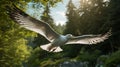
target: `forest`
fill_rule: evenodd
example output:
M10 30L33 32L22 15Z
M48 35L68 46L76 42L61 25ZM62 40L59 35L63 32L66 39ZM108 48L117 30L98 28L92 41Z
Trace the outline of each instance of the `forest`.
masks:
M62 0L0 0L0 67L120 67L120 44L119 46L120 40L120 0L79 0L80 5L76 7L73 3L72 0L69 0L69 1L66 7L67 7L66 15L67 19L66 25L55 25L54 21L50 14L50 8L53 7L53 8L59 3L64 1ZM22 28L11 19L8 14L6 7L7 6L13 7L13 3L14 4L26 13L35 18L37 18L44 21L50 25L51 25L53 29L61 34L65 35L66 34L72 34L76 36L80 35L91 34L96 34L105 33L110 29L112 29L112 34L108 39L103 42L93 45L83 45L85 44L73 45L75 44L70 45L62 46L63 51L61 52L56 53L48 52L43 50L38 46L48 43L49 41L39 34L36 33L23 28ZM34 3L30 6L35 10L33 14L27 13L28 8L28 3ZM40 10L44 11L39 14L41 14L38 18L38 12L40 12Z

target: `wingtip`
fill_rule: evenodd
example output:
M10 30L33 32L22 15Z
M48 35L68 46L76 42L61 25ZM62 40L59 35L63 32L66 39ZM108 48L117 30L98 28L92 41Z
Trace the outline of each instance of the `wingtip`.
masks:
M7 11L10 11L14 9L12 8L17 8L15 4L11 4L13 5L6 5L5 7Z
M7 14L10 14L12 9L10 6L6 5L5 7Z
M110 28L108 32L101 36L105 39L108 39L112 34L112 28Z
M11 5L7 5L5 6L6 12L7 14L11 16L13 14L18 11L15 10L15 6L12 5L14 4Z

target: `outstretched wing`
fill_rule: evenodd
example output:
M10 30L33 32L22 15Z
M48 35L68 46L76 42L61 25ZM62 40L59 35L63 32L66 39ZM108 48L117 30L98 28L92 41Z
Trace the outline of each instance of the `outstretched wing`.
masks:
M9 6L7 7L8 13L12 19L18 23L19 24L21 24L19 25L29 30L36 32L40 34L50 41L51 42L59 36L59 34L58 34L49 26L50 25L42 21L36 20L38 19L33 18L27 14L25 13L21 10L15 6L12 8L10 8Z
M111 30L108 30L110 31L103 35L84 35L76 37L74 37L69 40L68 41L66 44L96 44L102 42L107 39L108 39L108 38L111 34Z

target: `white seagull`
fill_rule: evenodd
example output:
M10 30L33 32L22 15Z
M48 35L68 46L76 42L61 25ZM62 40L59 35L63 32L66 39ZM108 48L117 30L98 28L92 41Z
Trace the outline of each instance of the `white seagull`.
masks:
M59 47L66 44L89 44L87 45L96 44L102 42L107 39L108 39L108 38L111 34L111 30L110 30L106 33L103 35L88 35L74 36L70 34L65 35L61 35L55 32L49 24L42 21L36 19L30 16L15 6L12 8L11 9L8 5L7 10L8 8L8 13L11 19L12 19L23 27L27 29L35 32L40 34L46 38L50 43L43 45L40 46L42 49L50 52L57 52L64 51Z

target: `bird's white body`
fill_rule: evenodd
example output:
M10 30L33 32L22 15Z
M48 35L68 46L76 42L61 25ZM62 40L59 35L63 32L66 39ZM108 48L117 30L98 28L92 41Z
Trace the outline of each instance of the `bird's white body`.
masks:
M67 36L61 35L60 34L59 38L56 39L51 43L55 46L62 46L63 45L68 41Z
M68 41L68 37L63 35L60 35L59 37L54 40L54 41L48 44L40 46L42 49L48 51L53 52L57 52L64 51L59 47L66 44L65 43Z

